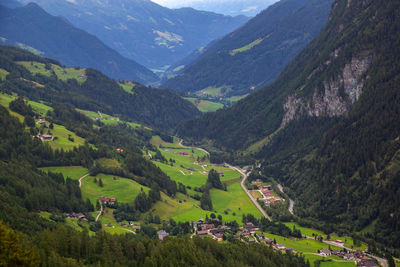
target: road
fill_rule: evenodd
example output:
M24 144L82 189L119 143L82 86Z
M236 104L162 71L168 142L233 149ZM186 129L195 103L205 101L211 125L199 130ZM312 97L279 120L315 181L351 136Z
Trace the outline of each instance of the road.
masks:
M332 246L341 247L339 248L344 248L348 251L355 251L354 249L346 247L343 245L339 243L333 241L323 240L322 242ZM382 267L388 267L388 265L386 259L381 258L373 255L369 254L366 253L366 255L377 260ZM306 236L306 238L314 240L314 237Z
M294 211L293 213L294 208L294 204L295 202L291 199L289 197L289 204L288 211L293 215L294 215ZM284 193L283 188L281 184L277 184L278 189L283 193Z
M243 172L243 171L236 167L234 167L226 163L225 164L230 168L240 173L243 177L241 184L242 189L243 189L254 204L264 217L270 221L272 221L270 217L268 216L264 210L257 201L253 197L247 189L245 185L244 184L247 179L247 174Z
M180 139L180 141L178 143L181 147L186 148L193 148L203 152L209 156L210 156L210 153L206 150L202 148L196 147L189 147L182 144L183 140L184 139Z
M97 222L101 215L103 211L103 207L102 204L100 204L101 206L100 210L97 216L95 221Z
M80 178L79 179L79 186L81 189L82 184L82 180L86 177L90 175L88 174L85 175Z

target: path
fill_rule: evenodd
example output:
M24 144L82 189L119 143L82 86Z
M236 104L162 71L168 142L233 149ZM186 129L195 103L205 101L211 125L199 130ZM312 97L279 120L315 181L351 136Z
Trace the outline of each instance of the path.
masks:
M179 170L185 177L186 175L182 170Z
M183 140L184 139L180 139L179 143L178 141L179 146L183 147L184 148L194 148L198 150L203 152L209 156L210 156L210 153L206 150L202 148L196 147L189 147L182 144Z
M150 152L148 152L148 155L151 161L152 157L152 156Z
M243 171L236 167L234 167L226 163L225 163L229 168L238 172L243 176L243 178L241 182L241 186L251 200L257 208L262 214L262 215L270 221L272 221L272 219L268 216L264 210L257 201L258 200L255 200L251 194L247 189L244 184L247 179L247 174L243 172Z
M97 222L101 215L103 211L103 207L102 204L100 204L101 206L99 213L97 216L95 221Z
M289 200L289 204L288 211L293 215L294 215L294 211L293 213L294 207L294 202L295 204L294 199L293 201L290 197ZM278 189L283 193L284 193L283 188L281 184L277 184Z
M82 180L86 177L89 176L89 173L85 175L80 178L79 179L79 186L81 189L82 184Z

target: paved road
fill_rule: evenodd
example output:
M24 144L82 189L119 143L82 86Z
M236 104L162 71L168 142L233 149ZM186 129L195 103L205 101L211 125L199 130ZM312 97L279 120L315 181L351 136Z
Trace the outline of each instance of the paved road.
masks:
M241 184L242 189L243 189L254 204L257 208L262 214L262 215L270 221L272 221L270 217L268 216L264 210L257 201L253 197L247 189L245 185L244 184L247 179L247 174L243 172L243 171L236 167L234 167L226 163L225 164L230 168L240 173L243 177Z
M82 184L82 180L86 177L90 175L88 174L85 175L80 178L79 179L79 186L81 189Z

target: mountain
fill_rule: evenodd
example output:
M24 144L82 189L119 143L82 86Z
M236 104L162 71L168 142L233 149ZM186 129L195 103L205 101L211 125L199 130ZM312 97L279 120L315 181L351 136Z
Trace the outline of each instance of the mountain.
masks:
M229 109L207 114L183 124L178 130L181 136L190 136L196 140L206 140L227 151L238 151L237 157L251 156L262 161L261 168L263 175L274 178L289 188L291 196L296 199L295 212L311 225L340 232L357 232L359 237L370 242L372 251L377 242L386 246L399 249L400 187L399 181L400 151L400 79L400 42L398 35L400 28L399 2L371 0L362 1L336 0L333 5L328 24L322 31L283 71L274 83L252 94Z
M192 104L182 98L174 92L148 87L132 82L128 84L118 83L94 69L84 69L64 68L56 61L43 58L21 50L8 47L0 46L0 68L6 75L7 82L2 84L0 90L10 94L15 93L21 96L28 97L32 100L70 104L77 108L94 111L98 111L122 117L129 121L139 122L152 127L166 129L170 129L176 126L179 122L199 115L200 111ZM33 88L31 83L40 85Z
M243 16L233 17L202 11L198 11L191 8L183 8L174 10L163 7L148 0L134 0L130 1L116 0L89 0L59 1L33 0L53 15L60 15L66 18L75 26L97 36L100 40L126 57L132 59L149 68L161 68L174 62L184 57L194 50L235 29L246 22L248 18ZM28 3L32 0L24 0L20 2Z
M79 66L96 68L115 79L134 80L146 84L156 82L158 79L156 75L144 67L133 61L123 57L118 53L105 45L96 37L82 30L76 28L64 18L51 16L36 4L32 3L23 7L12 9L0 6L0 35L4 43L8 44L29 46L39 51L41 55L54 58L69 66Z
M189 7L196 8L194 9L213 12L232 16L243 15L253 17L273 3L277 0L227 0L214 1L210 0L206 1L202 0L187 0L183 3L178 1L174 2L162 0L155 0L153 1L170 8Z
M187 66L174 77L163 84L163 88L169 88L181 92L193 92L208 88L225 88L220 94L229 96L246 94L257 88L264 86L272 82L283 69L319 32L326 23L331 5L332 0L284 0L276 3L262 12L243 26L208 47L199 58Z

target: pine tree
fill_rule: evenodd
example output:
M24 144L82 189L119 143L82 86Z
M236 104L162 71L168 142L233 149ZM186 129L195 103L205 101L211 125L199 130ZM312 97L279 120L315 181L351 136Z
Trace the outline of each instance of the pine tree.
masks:
M99 180L99 186L102 187L104 186L101 178Z

